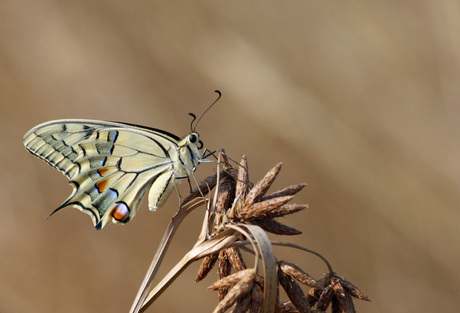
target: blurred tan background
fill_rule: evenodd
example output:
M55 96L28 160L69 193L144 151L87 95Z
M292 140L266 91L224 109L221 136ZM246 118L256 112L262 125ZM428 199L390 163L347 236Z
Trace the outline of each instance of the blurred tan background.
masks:
M200 114L215 98L214 89L224 92L221 101L205 116L198 128L205 144L210 149L223 148L236 160L246 153L253 182L279 161L285 162L275 188L306 181L309 185L295 200L310 205L310 209L283 221L305 232L289 240L316 250L328 258L337 272L351 280L373 299L371 303L356 303L359 312L456 312L460 304L459 234L460 132L460 2L456 1L393 1L364 3L336 1L228 1L224 2L98 1L56 1L8 0L0 2L0 135L1 143L0 312L127 312L165 228L179 201L174 193L161 211L149 213L145 200L135 218L124 226L111 225L96 232L89 217L74 209L63 210L45 222L45 217L69 196L71 189L63 175L24 151L21 138L28 129L44 121L62 118L83 118L123 121L164 129L181 136L189 131L189 112ZM150 312L211 312L218 300L215 293L206 290L216 273L197 285L194 281L197 265L191 266L152 307ZM199 232L202 210L191 215L175 240L163 268L163 274L193 245ZM278 248L278 257L295 262L318 279L327 268L313 256ZM216 171L213 164L202 164L196 174L200 179ZM182 194L187 194L187 184L181 184Z

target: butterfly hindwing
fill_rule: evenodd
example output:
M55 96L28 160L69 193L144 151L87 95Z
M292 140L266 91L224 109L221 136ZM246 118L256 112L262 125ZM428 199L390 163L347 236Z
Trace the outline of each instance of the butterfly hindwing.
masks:
M82 120L60 120L42 124L29 131L24 137L24 144L29 151L59 170L68 177L73 188L73 193L55 212L67 206L73 206L90 215L97 229L101 229L107 222L126 223L134 216L140 201L147 189L151 187L149 198L149 207L153 210L161 206L174 186L174 180L179 176L189 176L196 166L198 157L196 152L191 154L189 150L197 150L196 145L191 148L184 143L181 149L180 139L169 133L153 129L122 123Z

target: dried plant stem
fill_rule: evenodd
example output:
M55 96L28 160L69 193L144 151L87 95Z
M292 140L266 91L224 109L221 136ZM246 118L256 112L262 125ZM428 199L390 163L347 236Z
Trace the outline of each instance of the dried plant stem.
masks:
M196 246L184 256L158 284L152 290L145 299L139 312L144 312L162 293L192 262L197 260L210 254L214 251L227 247L234 241L239 238L239 234L235 233L232 234L232 231L227 231L222 233L219 237L205 242L201 245Z
M202 205L205 201L201 198L188 202L186 206L182 206L170 222L164 234L159 246L151 263L131 308L129 313L139 313L144 302L148 292L158 271L160 265L166 253L170 243L174 235L184 218L194 209Z
M330 274L334 274L334 272L331 265L327 259L323 256L317 252L313 250L303 247L299 245L287 242L272 241L271 244L273 245L277 245L282 246L291 247L302 250L315 255L319 257L327 266Z
M275 245L282 246L291 247L302 250L315 255L319 257L326 265L328 268L330 274L332 275L334 272L331 265L326 258L317 252L313 250L292 243L286 242L275 241L271 241L271 245ZM252 254L255 254L256 252L246 247L246 246L252 242L249 241L239 241L232 243L231 247L232 246L235 247L240 247L244 250Z
M255 184L249 181L247 162L246 157L242 158L238 171L231 167L219 154L217 173L209 177L194 191L188 196L170 223L140 289L130 313L144 312L162 293L192 262L204 258L197 275L197 282L203 279L216 263L218 270L218 280L208 288L218 291L219 303L213 313L223 313L231 309L235 313L248 311L256 313L295 312L324 312L328 308L332 308L332 312L356 313L352 297L364 300L371 301L361 290L346 279L336 274L328 260L316 251L289 242L271 241L266 232L270 232L280 235L294 235L302 232L277 222L276 218L296 213L309 207L303 204L289 204L295 194L304 188L306 184L292 185L267 195L267 192L281 169L282 162L278 164L269 171L264 178ZM208 203L198 241L155 287L148 293L159 267L173 236L180 224L190 211L205 203ZM316 280L310 275L292 262L278 261L273 252L273 245L295 248L312 254L323 260L329 271L320 280ZM254 255L254 267L247 268L240 250L244 250ZM217 183L212 200L204 201L204 194L210 191ZM280 302L280 288L285 290L290 302ZM299 284L309 286L310 290L306 296Z

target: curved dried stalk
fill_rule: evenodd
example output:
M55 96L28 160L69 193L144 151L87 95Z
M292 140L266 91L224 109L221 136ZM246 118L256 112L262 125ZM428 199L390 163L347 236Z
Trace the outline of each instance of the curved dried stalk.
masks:
M165 232L158 248L151 263L130 310L130 313L135 313L139 312L144 302L148 292L152 285L154 279L171 241L174 235L181 223L190 212L204 204L205 202L204 198L198 198L194 197L188 197L184 199L184 202L169 224ZM191 194L195 195L197 190L205 194L210 189L214 187L217 181L217 175L212 175L202 182Z

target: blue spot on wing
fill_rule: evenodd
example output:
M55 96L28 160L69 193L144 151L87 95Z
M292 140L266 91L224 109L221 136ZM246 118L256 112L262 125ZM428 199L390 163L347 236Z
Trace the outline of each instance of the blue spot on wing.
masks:
M115 199L119 197L118 191L114 189L110 188L109 187L108 194L111 198Z
M111 131L108 136L108 139L109 141L114 143L116 140L118 136L118 131Z

